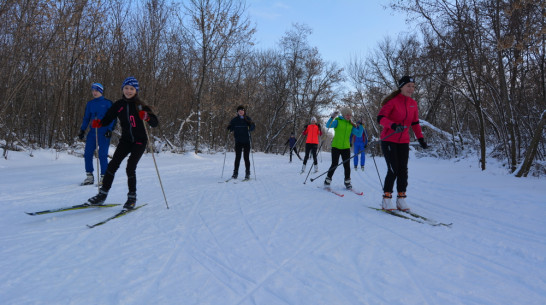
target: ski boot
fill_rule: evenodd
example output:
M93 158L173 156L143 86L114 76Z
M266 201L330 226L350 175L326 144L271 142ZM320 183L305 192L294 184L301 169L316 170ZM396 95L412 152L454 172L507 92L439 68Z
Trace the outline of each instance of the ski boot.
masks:
M129 210L134 209L134 208L136 204L136 193L129 192L127 196L127 200L124 205L123 208L125 210Z
M317 173L318 171L318 164L314 164L314 173Z
M106 199L108 194L108 192L103 190L104 189L100 189L98 194L88 199L87 205L102 205Z
M363 170L364 172L365 167L363 164L361 167L362 172Z
M351 180L352 179L346 179L344 182L344 184L346 188L346 189L350 190L352 189Z
M303 164L302 167L300 174L303 174L304 173L306 168L306 164Z
M103 183L104 175L100 175L100 178L98 183L99 187L101 187Z
M383 210L392 211L396 210L396 206L395 208L393 201L392 203L392 194L389 192L385 192L383 196L382 204L381 206Z
M237 179L238 175L238 172L236 171L234 171L232 177L230 178L235 179Z
M86 173L86 177L85 180L81 183L82 187L84 185L92 185L94 182L94 178L93 173L89 172Z
M325 187L329 187L332 180L330 177L326 177L325 182L324 180L324 185Z
M408 205L406 204L405 199L407 197L405 192L398 192L398 194L396 202L397 209L403 211L409 211L410 209Z

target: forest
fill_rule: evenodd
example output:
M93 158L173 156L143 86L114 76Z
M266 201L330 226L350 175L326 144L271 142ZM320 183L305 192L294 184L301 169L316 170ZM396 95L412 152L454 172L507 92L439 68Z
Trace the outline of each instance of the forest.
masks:
M249 18L247 4L242 0L140 0L85 1L81 0L5 0L0 3L0 141L5 159L10 151L46 148L69 150L81 144L77 139L86 101L91 100L90 85L98 81L105 87L105 97L114 101L121 97L121 83L128 76L135 76L140 82L139 96L153 107L161 123L151 134L156 151L208 153L233 148L226 126L238 105L245 105L257 127L253 135L253 150L266 153L281 153L290 133L300 134L313 115L324 123L332 110L348 105L364 123L370 139L378 139L381 127L375 122L381 100L396 89L397 79L406 74L416 78L416 90L413 97L419 104L420 121L431 149L423 153L442 158L460 157L470 153L478 155L481 169L486 170L487 160L494 158L502 161L508 173L520 177L546 175L546 145L545 141L546 111L546 1L526 0L422 0L390 1L388 9L404 12L418 31L385 38L366 55L352 58L345 66L324 60L319 49L308 43L314 29L296 22L272 48L264 49L255 43L253 21ZM113 144L120 132L114 132Z

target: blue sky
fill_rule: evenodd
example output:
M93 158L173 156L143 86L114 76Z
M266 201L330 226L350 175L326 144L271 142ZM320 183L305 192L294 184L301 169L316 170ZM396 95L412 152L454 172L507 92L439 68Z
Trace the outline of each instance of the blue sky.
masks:
M363 0L299 0L286 1L263 0L247 0L249 18L257 27L256 39L258 48L269 48L275 46L286 31L291 29L293 23L307 24L313 31L309 39L310 45L316 46L324 59L330 61L336 61L339 65L344 66L349 62L350 58L356 56L360 57L365 55L387 36L395 39L401 32L409 32L410 28L405 23L405 15L382 7L388 5L388 0L369 1Z

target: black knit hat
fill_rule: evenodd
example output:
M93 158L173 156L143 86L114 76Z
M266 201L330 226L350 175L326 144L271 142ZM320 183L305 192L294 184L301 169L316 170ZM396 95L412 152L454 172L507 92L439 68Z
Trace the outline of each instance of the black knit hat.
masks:
M245 110L245 107L243 105L239 105L237 108L237 111L241 110Z
M405 84L410 83L414 83L414 78L411 76L403 76L398 82L398 87L399 89L403 87Z

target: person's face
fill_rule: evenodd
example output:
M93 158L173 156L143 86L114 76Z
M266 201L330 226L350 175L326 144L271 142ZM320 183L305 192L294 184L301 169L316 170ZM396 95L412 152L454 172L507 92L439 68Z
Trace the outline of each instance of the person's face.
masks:
M245 110L244 109L240 109L237 111L239 116L244 116L245 112Z
M94 98L97 98L102 96L102 95L99 91L92 89L91 91Z
M401 94L408 97L411 97L415 89L415 84L412 82L405 84L401 89Z
M352 113L347 113L345 116L346 119L349 120L352 118Z
M127 85L123 87L123 93L125 97L129 99L133 98L136 94L136 88L132 87L134 86Z

